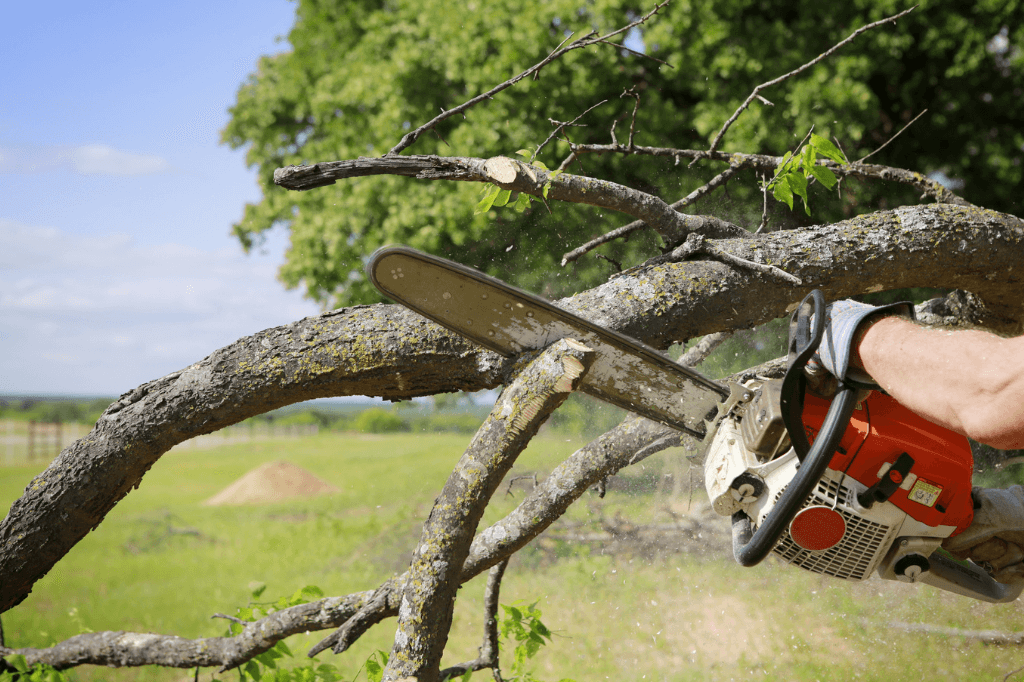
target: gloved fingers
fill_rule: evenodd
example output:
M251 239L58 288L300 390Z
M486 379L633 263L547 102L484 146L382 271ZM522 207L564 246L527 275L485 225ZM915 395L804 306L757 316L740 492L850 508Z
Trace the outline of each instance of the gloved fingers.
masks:
M946 550L961 558L966 558L974 548L997 536L1005 542L1024 547L1024 488L1017 485L1005 489L974 488L971 493L975 504L974 517L970 526L961 533L944 541L942 545Z
M1012 584L1024 581L1024 563L1016 563L994 572L992 576L996 581L1005 584Z
M960 559L970 559L985 569L997 582L1008 584L1024 580L1024 548L1017 544L998 537L993 537L962 551L951 551L953 555Z
M1018 544L1003 542L1004 550L1001 554L991 559L986 560L997 573L1004 569L1021 563L1024 559L1024 550ZM994 538L996 541L1000 538Z
M992 537L969 548L959 553L964 555L962 558L969 558L977 563L984 562L992 562L1000 558L1007 550L1007 543L997 537Z

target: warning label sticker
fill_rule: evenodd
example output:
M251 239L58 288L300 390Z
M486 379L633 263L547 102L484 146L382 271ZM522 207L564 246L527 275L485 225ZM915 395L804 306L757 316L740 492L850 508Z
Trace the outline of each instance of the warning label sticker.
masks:
M942 488L926 481L918 479L908 494L908 498L913 501L928 507L932 507L934 505L942 491Z

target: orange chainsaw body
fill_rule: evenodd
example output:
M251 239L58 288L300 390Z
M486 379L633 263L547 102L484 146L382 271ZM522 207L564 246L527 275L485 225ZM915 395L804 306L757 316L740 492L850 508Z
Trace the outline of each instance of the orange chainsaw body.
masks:
M855 410L838 448L829 465L829 469L844 473L866 486L873 486L884 475L901 476L890 467L903 452L912 456L915 462L911 472L905 480L895 481L901 485L888 500L912 518L928 526L955 526L954 536L969 526L973 517L972 489L973 455L967 438L928 421L912 412L889 396L873 391ZM831 402L806 393L802 420L809 440L813 442Z

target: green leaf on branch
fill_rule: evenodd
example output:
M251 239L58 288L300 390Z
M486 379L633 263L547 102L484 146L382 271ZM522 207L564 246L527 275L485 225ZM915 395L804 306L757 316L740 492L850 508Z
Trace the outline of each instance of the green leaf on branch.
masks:
M837 179L835 175L828 167L822 166L812 166L809 170L814 177L825 187L829 190L833 189L837 183Z
M324 594L323 590L314 585L308 585L303 587L292 595L290 606L308 602L323 598Z
M516 201L513 206L517 213L521 213L525 211L530 205L530 196L524 193L520 193Z
M475 214L485 213L489 211L501 192L501 188L496 185L489 184L484 186L490 188L487 192L483 199L478 203L475 209Z
M381 650L377 650L368 657L364 665L367 675L368 682L380 682L383 676L383 672L388 660L388 654Z
M257 682L259 681L262 675L262 671L256 661L250 660L244 667L244 672L253 680Z
M510 198L511 194L511 190L504 189L500 189L493 202L493 206L501 207L506 205Z
M788 175L789 185L793 193L801 197L804 203L806 214L810 215L807 192L808 186L808 181L806 176L797 172L795 172Z
M789 181L790 177L788 174L777 179L772 185L773 195L776 200L786 203L791 211L793 208L793 200L794 194Z
M847 164L849 162L841 150L829 140L814 133L811 134L810 144L815 150L823 156L840 164Z
M20 654L12 654L14 655L5 656L4 659L7 663L9 665L19 672L24 673L28 672L29 668L24 656Z
M805 145L802 151L801 158L801 165L805 172L814 166L817 158L817 154L814 148L809 145Z

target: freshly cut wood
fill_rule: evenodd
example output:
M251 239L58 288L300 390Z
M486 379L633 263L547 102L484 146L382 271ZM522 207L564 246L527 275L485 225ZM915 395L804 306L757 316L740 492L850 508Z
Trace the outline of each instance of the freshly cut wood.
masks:
M249 472L214 496L203 502L205 506L235 505L268 503L297 498L304 498L340 492L340 489L322 480L299 466L283 461L272 461L264 464Z

